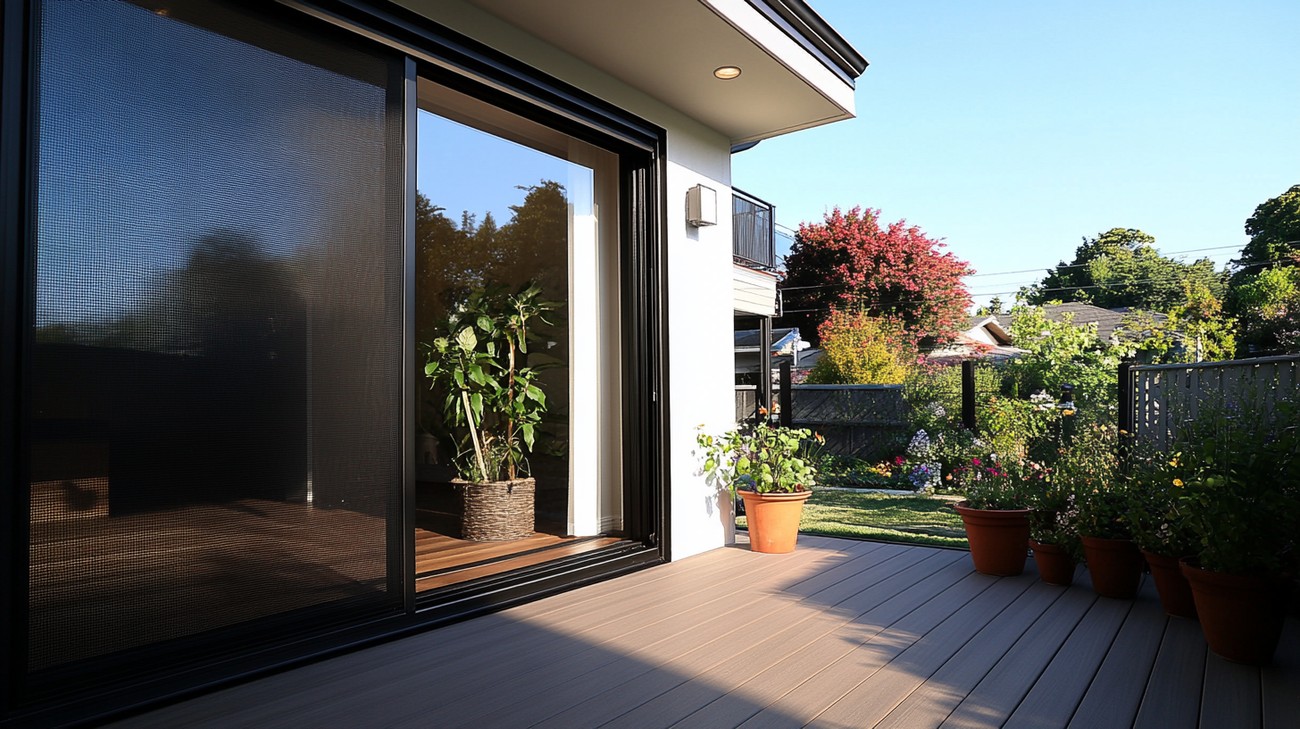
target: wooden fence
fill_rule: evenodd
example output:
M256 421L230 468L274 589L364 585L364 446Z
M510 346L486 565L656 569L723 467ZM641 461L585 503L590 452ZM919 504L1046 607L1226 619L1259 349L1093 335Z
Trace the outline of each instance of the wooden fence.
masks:
M1127 427L1137 436L1159 445L1167 444L1179 423L1194 420L1203 408L1210 406L1241 409L1255 417L1264 417L1279 398L1294 396L1300 386L1300 354L1246 360L1206 363L1135 366L1121 371L1121 427Z

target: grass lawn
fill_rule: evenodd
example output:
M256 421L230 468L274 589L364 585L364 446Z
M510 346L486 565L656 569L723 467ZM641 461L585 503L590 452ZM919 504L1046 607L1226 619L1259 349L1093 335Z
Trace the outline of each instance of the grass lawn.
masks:
M959 515L949 506L957 497L917 495L895 495L817 490L805 505L800 529L802 533L841 537L873 539L949 547L968 548L965 532ZM738 526L745 526L744 516L737 519Z

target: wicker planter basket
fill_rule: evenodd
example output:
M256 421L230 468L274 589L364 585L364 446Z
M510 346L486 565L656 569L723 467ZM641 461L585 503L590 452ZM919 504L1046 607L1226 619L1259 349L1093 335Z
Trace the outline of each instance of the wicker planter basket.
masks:
M463 539L475 541L504 541L524 538L534 534L535 512L535 480L531 478L485 483L453 482L462 495L462 508L461 530Z

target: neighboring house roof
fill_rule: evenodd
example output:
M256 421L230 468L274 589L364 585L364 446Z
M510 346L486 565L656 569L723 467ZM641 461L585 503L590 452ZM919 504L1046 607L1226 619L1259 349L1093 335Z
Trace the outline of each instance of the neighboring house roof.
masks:
M926 354L926 359L931 362L948 363L971 359L999 361L1013 358L1023 354L1025 350L1012 346L1010 336L995 315L978 315L970 317L968 330L958 334L953 341L936 348Z
M1058 322L1065 321L1068 314L1072 316L1071 322L1078 326L1096 324L1098 338L1104 342L1116 343L1116 330L1120 328L1126 317L1141 312L1128 308L1106 309L1089 304L1077 302L1047 305L1042 306L1047 319ZM1166 315L1153 312L1148 312L1157 322L1168 320Z

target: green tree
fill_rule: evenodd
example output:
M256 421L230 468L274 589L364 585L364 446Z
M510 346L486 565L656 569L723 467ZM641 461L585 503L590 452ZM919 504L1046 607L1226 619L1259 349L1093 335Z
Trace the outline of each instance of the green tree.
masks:
M1010 331L1014 345L1028 351L1025 355L1008 362L1007 370L1013 395L1023 397L1041 389L1054 395L1064 383L1074 385L1076 402L1108 410L1117 403L1117 381L1115 375L1123 351L1102 342L1097 336L1095 323L1076 327L1068 314L1063 321L1050 321L1040 306L1018 306L1013 309Z
M1283 352L1300 352L1300 254L1296 255L1295 265L1286 268L1276 267L1263 270L1251 278L1249 282L1234 291L1236 302L1243 312L1241 345L1247 354L1263 354Z
M871 316L863 307L845 310L834 309L819 329L823 354L808 375L806 382L810 384L901 384L907 377L911 363L915 360L915 349L901 325L888 319Z
M1184 300L1169 310L1162 319L1144 311L1136 312L1126 318L1117 334L1123 343L1144 354L1154 363L1217 361L1231 359L1236 351L1236 320L1226 315L1221 301L1203 285L1189 281L1184 283Z
M1031 305L1040 305L1056 301L1081 301L1105 308L1129 308L1165 312L1183 302L1183 288L1185 281L1206 289L1216 296L1221 296L1224 289L1223 276L1215 271L1212 260L1202 259L1188 264L1160 255L1154 244L1155 238L1137 229L1113 228L1091 239L1084 238L1072 262L1061 262L1039 283L1025 292L1024 301Z
M1291 187L1285 192L1260 204L1245 224L1245 232L1252 238L1243 249L1240 257L1232 262L1235 269L1234 282L1244 285L1245 279L1268 267L1297 265L1294 257L1300 253L1300 184Z

